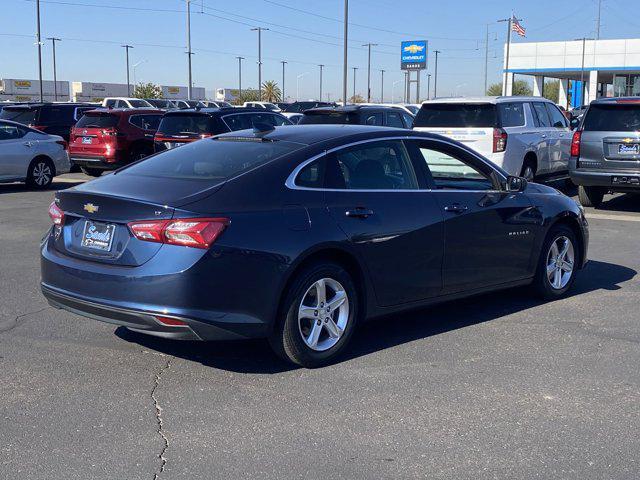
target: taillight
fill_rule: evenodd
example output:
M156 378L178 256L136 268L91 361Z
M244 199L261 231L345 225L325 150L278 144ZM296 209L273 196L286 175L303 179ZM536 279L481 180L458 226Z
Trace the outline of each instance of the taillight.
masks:
M68 145L66 141L62 140L59 140L55 142L62 146L64 150L66 150L68 149Z
M493 133L493 153L504 152L506 149L508 136L505 130L501 128L494 128Z
M156 320L164 325L169 326L183 326L187 325L187 323L181 320L169 317L159 316L155 316Z
M64 213L58 206L54 201L49 205L48 213L50 217L53 224L57 226L61 226L64 221Z
M570 152L571 156L575 157L579 157L580 155L580 149L581 137L582 131L578 130L576 130L573 135L572 139Z
M41 131L47 131L45 130L49 127L45 126L33 125L28 125L32 128Z
M229 220L225 218L188 218L186 219L164 220L153 220L132 222L128 224L130 230L134 236L140 240L161 243L206 249L211 246L224 230L229 223Z

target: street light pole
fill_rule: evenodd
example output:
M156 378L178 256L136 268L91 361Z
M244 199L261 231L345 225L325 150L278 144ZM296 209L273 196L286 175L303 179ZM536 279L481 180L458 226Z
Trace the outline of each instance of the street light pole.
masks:
M262 100L262 77L261 44L261 32L264 30L270 30L267 28L257 27L250 30L259 32L258 33L258 81L259 87L258 85L259 100Z
M40 0L36 0L37 18L37 36L38 58L39 78L39 82L40 102L44 101L43 87L42 66L42 48L41 35L40 12Z
M190 11L190 6L191 0L186 0L186 5L187 9L186 11L187 33L187 44L188 66L188 90L187 92L188 100L192 100L192 55L193 55L191 47Z
M383 69L381 69L381 103L384 103L384 76L385 70Z
M300 78L301 78L308 74L310 72L306 72L301 74L300 73L297 77L296 84L296 101L299 101L299 82Z
M353 96L352 98L354 101L355 104L356 88L356 72L358 69L358 67L352 67L353 71Z
M484 95L488 94L486 93L488 88L488 53L489 49L488 45L489 41L489 24L486 24L485 50L485 57L484 80Z
M323 69L324 65L323 64L319 64L320 71L319 86L319 101L322 102L322 98L323 74Z
M238 56L237 55L238 63L238 98L240 99L242 95L242 60L246 57Z
M395 88L397 84L402 82L402 80L397 80L392 83L392 94L391 103L395 103Z
M52 41L53 57L53 67L54 89L54 101L57 101L58 97L57 92L57 82L56 59L56 41L61 41L61 38L50 37L46 39Z
M428 81L427 86L427 100L430 100L430 90L431 74L427 74Z
M433 99L437 98L437 89L438 69L438 56L441 51L436 50L434 51L435 55L435 60L434 81L434 92Z
M371 77L371 47L373 46L377 46L377 44L369 43L362 45L367 47L368 49L368 69L367 74L368 72L367 79L367 102L370 103L371 101L371 89L370 85Z
M126 44L121 46L126 49L126 68L127 88L129 98L131 96L130 79L129 58L129 49L134 48L133 46Z
M347 94L348 60L348 0L344 0L344 29L343 62L343 105L347 105Z
M285 99L285 65L289 62L285 61L281 61L282 67L282 100L284 103Z

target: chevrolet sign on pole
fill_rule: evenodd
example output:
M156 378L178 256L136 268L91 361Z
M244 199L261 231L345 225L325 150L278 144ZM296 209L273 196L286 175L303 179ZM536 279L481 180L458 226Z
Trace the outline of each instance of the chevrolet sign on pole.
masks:
M401 70L420 70L426 68L427 62L428 42L424 39L419 41L405 41L401 42Z

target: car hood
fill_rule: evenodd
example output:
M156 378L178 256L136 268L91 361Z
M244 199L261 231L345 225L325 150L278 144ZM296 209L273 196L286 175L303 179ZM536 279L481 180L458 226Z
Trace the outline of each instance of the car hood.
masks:
M536 183L529 182L527 186L526 193L549 194L557 195L562 193L560 191L552 187Z

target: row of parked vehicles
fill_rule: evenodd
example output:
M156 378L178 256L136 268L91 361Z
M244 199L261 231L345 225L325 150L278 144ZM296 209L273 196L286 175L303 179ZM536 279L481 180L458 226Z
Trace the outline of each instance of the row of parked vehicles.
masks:
M240 108L227 105L207 106L198 103L192 108L172 108L167 110L130 102L143 99L105 99L101 109L91 104L61 103L27 104L6 106L0 111L2 156L6 158L0 174L0 181L26 180L30 185L47 187L54 175L66 172L64 159L67 148L71 163L89 175L96 176L161 151L174 148L203 138L258 126L262 128L298 124L349 124L411 128L441 135L457 141L479 153L509 174L539 181L570 177L579 187L579 198L585 206L599 206L606 191L633 191L640 186L640 139L640 98L602 99L592 103L586 114L569 120L563 111L551 101L538 97L480 97L476 98L440 99L424 102L421 106L361 104L344 106L319 102L297 102L290 104L275 104L267 102L249 102ZM61 137L45 138L41 132ZM21 157L28 158L28 166Z

